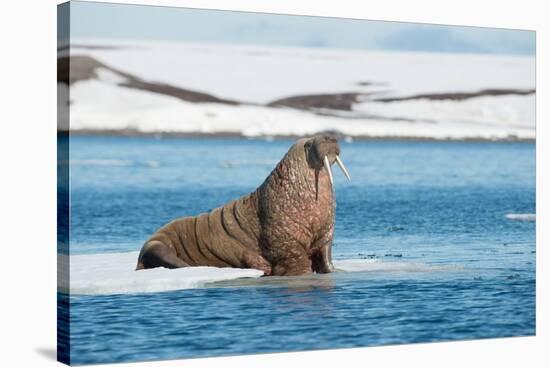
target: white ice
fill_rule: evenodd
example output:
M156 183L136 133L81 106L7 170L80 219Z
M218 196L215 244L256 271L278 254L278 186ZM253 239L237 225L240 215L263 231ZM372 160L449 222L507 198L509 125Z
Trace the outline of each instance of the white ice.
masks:
M526 221L536 221L536 214L528 213L510 213L505 215L506 218L511 220Z
M58 287L59 291L76 295L99 295L141 293L160 292L203 287L207 284L219 281L247 278L258 278L262 276L263 272L253 269L219 268L213 267L192 267L176 269L159 268L136 271L135 268L139 252L128 252L126 253L112 253L85 255L58 255L58 261L61 265L60 269L70 268L70 278L60 274ZM401 262L388 262L369 259L352 259L348 260L335 260L334 264L337 270L348 272L415 272L438 271L441 267L421 263ZM66 281L70 281L70 285Z
M336 269L341 271L350 272L424 272L441 271L453 269L457 269L457 266L445 265L433 265L417 262L393 261L380 261L376 259L347 259L345 260L336 260L333 262Z
M259 277L264 273L258 270L208 267L192 267L176 269L159 268L136 271L135 269L139 252L128 252L124 253L83 255L73 255L69 258L65 255L58 255L58 261L65 262L69 259L70 273L70 294L83 295L117 294L159 292L200 287L208 283L217 281L251 277ZM60 291L67 292L67 284L59 284Z

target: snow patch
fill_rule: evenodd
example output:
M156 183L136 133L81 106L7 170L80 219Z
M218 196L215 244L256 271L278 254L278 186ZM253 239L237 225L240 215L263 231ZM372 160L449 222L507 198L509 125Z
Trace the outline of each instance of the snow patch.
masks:
M498 106L505 104L519 106L513 113L528 117L524 119L509 118L485 119L471 114L470 109L477 104L484 104L486 100L475 102L449 102L455 104L441 112L436 113L434 117L452 117L452 120L442 120L435 123L429 120L409 121L387 121L392 117L408 117L409 109L417 103L418 118L428 117L432 108L430 102L412 101L389 103L375 103L373 108L380 118L359 119L336 116L323 116L310 112L293 109L246 105L235 106L213 103L193 103L180 100L174 97L103 83L97 80L77 82L71 89L71 98L76 102L71 105L71 129L100 130L115 130L132 129L143 133L166 132L193 133L235 133L250 137L288 135L309 135L328 130L337 131L347 136L398 137L428 137L438 139L455 139L472 138L503 139L511 135L521 138L535 138L534 124L529 117L529 111L535 99L531 96L510 96L501 105L496 99L504 97L485 97L493 101L492 117L504 112ZM366 110L369 104L364 103L359 107ZM483 111L483 107L477 106L478 111Z
M535 88L535 58L514 56L371 51L359 50L297 48L136 41L76 40L81 45L118 46L114 48L77 48L72 51L72 56L87 55L110 67L130 74L144 81L152 81L242 102L239 106L216 103L191 103L172 96L118 85L127 81L124 76L105 68L97 68L98 79L78 81L71 86L70 124L73 130L130 130L145 133L234 133L250 137L292 135L309 135L324 131L337 131L351 138L355 136L449 139L481 138L486 139L535 138L535 95L481 96L460 101L419 99L389 102L375 102L377 98L399 97L430 93L473 92L488 89L508 89L527 90ZM281 98L317 94L351 93L359 93L360 98L352 106L352 111L319 109L303 110L265 105ZM60 97L67 93L60 89Z
M318 48L285 47L158 41L142 41L91 39L75 39L74 44L100 46L116 46L116 49L103 48L71 49L71 55L88 55L113 68L136 75L144 80L151 80L193 90L209 93L224 98L257 103L268 103L278 99L297 95L351 92L380 92L383 97L395 97L437 92L470 92L490 88L513 88L522 89L535 88L535 57L474 54L380 51Z
M109 83L114 84L120 84L128 82L127 78L126 78L119 74L105 68L101 67L95 70L95 72L99 80Z

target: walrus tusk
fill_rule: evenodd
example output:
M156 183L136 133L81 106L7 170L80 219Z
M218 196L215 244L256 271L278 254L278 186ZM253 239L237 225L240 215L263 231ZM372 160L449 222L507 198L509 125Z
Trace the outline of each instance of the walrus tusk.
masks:
M340 156L336 156L336 161L340 168L343 172L349 181L351 181L351 178L345 166L339 157Z
M323 162L324 160L324 165L328 173L330 180L332 186L333 184L333 178L331 169L329 161L327 156L325 156Z

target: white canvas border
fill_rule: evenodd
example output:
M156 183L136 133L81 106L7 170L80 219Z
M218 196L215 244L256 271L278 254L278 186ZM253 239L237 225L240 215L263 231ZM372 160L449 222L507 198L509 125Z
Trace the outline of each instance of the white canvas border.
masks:
M56 312L55 196L56 186L56 93L55 84L56 62L56 0L20 1L5 2L0 5L2 46L1 69L4 79L1 85L3 131L1 135L2 187L0 194L3 233L1 278L5 294L1 297L2 351L0 358L5 366L55 364ZM537 337L530 337L351 349L172 361L116 365L121 366L217 366L345 365L349 366L382 365L462 366L467 365L532 366L543 365L549 343L547 313L544 308L548 309L548 272L544 269L548 263L544 243L548 237L547 196L542 189L548 182L548 173L542 168L548 154L547 142L548 130L544 125L548 115L542 101L549 100L544 91L549 82L543 66L549 51L548 24L543 2L525 0L512 3L497 1L475 1L445 2L434 0L364 2L345 0L327 2L280 0L259 1L251 0L143 0L127 1L121 0L116 2L265 12L340 17L529 29L537 31L537 159Z

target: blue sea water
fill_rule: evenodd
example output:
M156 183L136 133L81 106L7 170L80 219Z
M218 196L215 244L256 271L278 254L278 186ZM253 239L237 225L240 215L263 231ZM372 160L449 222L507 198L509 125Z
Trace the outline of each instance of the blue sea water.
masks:
M246 279L214 283L202 288L156 293L89 296L70 296L71 362L76 364L165 359L334 348L529 335L535 335L535 222L510 220L505 215L535 213L535 144L525 143L359 141L341 144L341 156L353 177L349 184L341 173L334 170L337 202L336 227L333 254L335 260L369 258L384 263L423 264L419 271L342 272L302 277ZM291 140L190 139L131 137L70 137L70 168L71 220L70 255L138 251L150 234L173 218L201 213L256 189L292 144ZM426 271L431 266L447 270Z

